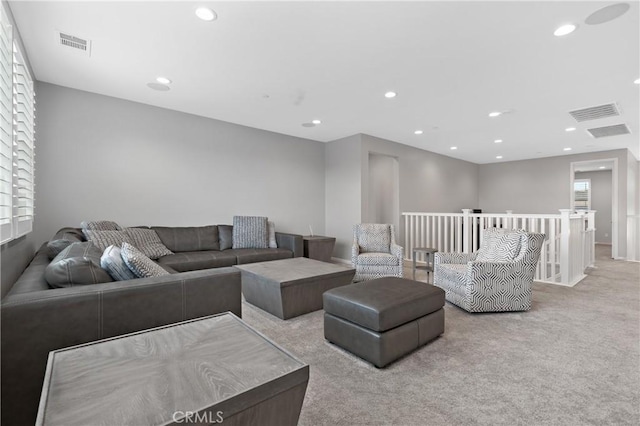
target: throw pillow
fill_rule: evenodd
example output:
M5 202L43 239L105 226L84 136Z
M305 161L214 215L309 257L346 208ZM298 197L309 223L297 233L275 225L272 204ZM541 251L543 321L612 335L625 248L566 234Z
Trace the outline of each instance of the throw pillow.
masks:
M73 243L73 241L62 239L58 239L56 240L52 240L48 242L46 247L47 253L49 260L52 260L61 252L67 247Z
M476 261L485 262L509 262L513 261L520 251L521 245L521 240L522 232L503 229L501 228L492 228L484 231L482 244L476 257Z
M361 225L356 225L358 232L357 238L360 252L365 253L369 252L384 253L389 253L391 240L390 229L389 225L385 224L359 224Z
M113 281L111 277L105 270L100 267L100 263L101 251L90 242L78 242L70 245L57 255L49 265L45 268L45 278L49 285L54 288L70 287L78 285L85 285L109 282Z
M218 225L219 237L219 244L220 250L225 250L233 248L233 225Z
M137 228L126 228L125 231L131 240L134 246L151 259L157 259L163 256L174 254L164 245L155 231L151 229Z
M132 245L126 242L122 242L121 254L122 258L131 271L139 278L152 277L156 277L165 275L169 275L169 273L142 253L142 252Z
M273 221L268 221L268 232L269 244L269 248L278 248L277 243L275 235L275 225Z
M233 249L250 248L269 248L267 218L268 217L247 216L234 216L233 221Z
M85 221L81 222L81 227L83 230L91 230L106 231L110 230L119 231L123 229L116 223L112 221L101 220L99 221Z
M95 244L101 251L101 252L105 250L108 246L113 245L121 246L123 242L132 243L132 241L128 234L124 231L106 230L108 231L88 230L83 230L84 233L88 240Z
M112 245L105 249L100 259L100 266L107 271L112 278L117 281L136 279L137 277L128 267L122 258L121 254L121 250L118 246Z

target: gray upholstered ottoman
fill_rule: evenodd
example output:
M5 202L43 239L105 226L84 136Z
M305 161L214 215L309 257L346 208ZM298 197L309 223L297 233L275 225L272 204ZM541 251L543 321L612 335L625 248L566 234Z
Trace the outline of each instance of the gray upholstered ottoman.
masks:
M381 368L432 340L444 332L444 312L445 292L440 288L424 283L401 278L387 277L333 289L324 293L324 331L326 339Z

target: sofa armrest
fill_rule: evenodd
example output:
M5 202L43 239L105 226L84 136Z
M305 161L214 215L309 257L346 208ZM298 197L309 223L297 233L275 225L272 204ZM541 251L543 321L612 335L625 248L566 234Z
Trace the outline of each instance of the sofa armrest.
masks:
M477 254L473 253L454 253L436 252L434 258L434 266L440 264L464 264L475 260Z
M304 241L302 235L278 232L275 232L277 247L290 250L293 252L293 257L302 257L304 254Z
M48 355L53 350L221 312L230 311L241 316L241 287L240 272L233 267L178 273L164 276L66 288L45 290L8 296L2 300L0 312L1 326L0 342L1 360L2 424L34 424Z

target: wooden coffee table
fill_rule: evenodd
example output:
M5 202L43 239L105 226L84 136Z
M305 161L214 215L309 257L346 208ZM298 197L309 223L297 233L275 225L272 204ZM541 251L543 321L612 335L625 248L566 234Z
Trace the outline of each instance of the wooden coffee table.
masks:
M302 257L234 266L242 271L242 290L246 301L282 319L287 319L318 310L323 308L323 301L322 296L324 292L333 288L351 284L355 273L355 269L341 265L319 261Z
M309 367L247 325L232 313L225 313L50 352L36 425L165 425L169 424L280 425L296 425L299 417L309 377Z

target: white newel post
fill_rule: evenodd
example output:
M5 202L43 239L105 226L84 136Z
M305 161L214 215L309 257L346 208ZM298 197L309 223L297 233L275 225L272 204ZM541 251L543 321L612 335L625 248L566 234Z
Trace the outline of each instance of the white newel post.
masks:
M470 246L470 237L472 230L470 217L471 209L462 209L463 217L463 253L471 253Z
M561 220L560 221L560 230L561 234L560 239L560 274L561 282L565 284L569 284L572 278L570 268L570 237L571 233L570 224L570 215L572 211L571 209L560 209Z

